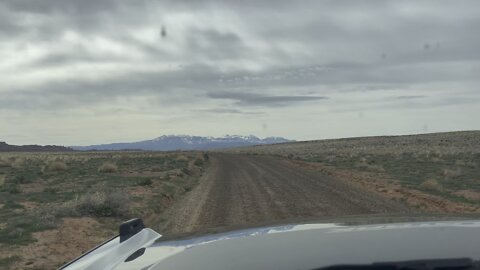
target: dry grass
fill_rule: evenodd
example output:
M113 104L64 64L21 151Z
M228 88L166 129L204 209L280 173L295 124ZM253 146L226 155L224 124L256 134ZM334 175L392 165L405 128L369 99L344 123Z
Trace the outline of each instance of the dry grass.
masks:
M444 189L442 185L437 181L434 179L428 179L420 184L419 187L426 190L436 192L440 192L444 191Z
M189 159L187 156L183 155L179 155L177 158L178 161L188 161Z
M73 211L80 216L108 217L120 217L127 216L130 212L130 197L126 193L119 191L99 191L95 192L86 194L80 198L75 200L72 205L73 207Z
M448 178L457 177L463 174L461 168L450 169L446 168L444 168L442 174L443 172L443 176Z
M1 157L0 158L0 167L10 167L10 163L9 160L5 159L7 158Z
M98 168L98 172L105 173L113 173L118 171L118 166L115 164L111 162L105 162Z
M374 162L370 161L370 162L366 159L365 158L361 158L360 161L355 164L355 168L356 167L367 170L372 171L380 172L384 172L385 171L384 167L380 164L375 164ZM334 162L334 159L330 157L330 158L326 159L330 162Z
M22 168L22 165L23 167L26 160L24 157L17 157L19 158L15 158L11 160L10 165L11 167L15 168L19 169L17 168Z

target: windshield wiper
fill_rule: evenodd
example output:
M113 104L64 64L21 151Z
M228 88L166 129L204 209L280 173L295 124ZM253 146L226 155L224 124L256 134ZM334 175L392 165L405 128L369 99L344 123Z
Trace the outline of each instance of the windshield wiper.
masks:
M321 268L316 269L318 270L444 270L448 269L459 270L480 270L480 263L471 259L467 258L456 258L452 259L441 259L421 260L417 260L397 262L385 262L360 265L362 264L354 265L337 265Z

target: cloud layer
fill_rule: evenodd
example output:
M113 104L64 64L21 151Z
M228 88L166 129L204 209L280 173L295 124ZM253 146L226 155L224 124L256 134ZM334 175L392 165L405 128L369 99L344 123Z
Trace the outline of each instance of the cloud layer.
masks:
M138 1L50 0L5 0L0 3L0 74L0 139L15 143L53 143L74 145L143 139L171 133L184 133L219 136L227 133L254 134L262 136L278 135L298 139L311 139L350 136L408 133L480 128L480 124L473 115L480 115L479 75L480 71L480 36L476 33L480 20L480 2L471 0L459 3L448 1L310 1L299 3L288 1Z

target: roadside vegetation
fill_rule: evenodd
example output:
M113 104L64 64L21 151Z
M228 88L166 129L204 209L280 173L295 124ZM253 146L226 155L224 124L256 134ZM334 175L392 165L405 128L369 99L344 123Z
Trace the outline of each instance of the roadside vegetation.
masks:
M161 213L175 201L194 187L205 169L208 155L194 152L174 152L166 153L144 152L80 152L76 153L0 153L0 269L16 268L51 269L59 266L67 260L79 255L79 250L62 252L62 242L71 241L85 242L85 247L90 248L101 239L115 235L119 223L134 217L142 217L148 225L154 227L161 219ZM48 235L53 238L36 252L21 252L25 249L31 250L40 244L43 235ZM82 231L75 235L63 235L65 231L73 229L68 225Z

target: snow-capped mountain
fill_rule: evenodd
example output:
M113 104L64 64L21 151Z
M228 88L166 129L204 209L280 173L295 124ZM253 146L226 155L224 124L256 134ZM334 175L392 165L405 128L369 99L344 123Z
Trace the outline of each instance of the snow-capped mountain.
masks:
M86 146L73 146L72 148L76 150L138 150L161 151L184 150L202 150L226 148L245 146L255 145L272 144L289 142L293 141L280 137L269 137L262 139L252 135L247 136L233 135L227 135L223 137L207 137L183 135L164 135L154 139L136 142L124 143L116 143L96 145Z

